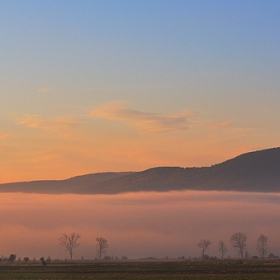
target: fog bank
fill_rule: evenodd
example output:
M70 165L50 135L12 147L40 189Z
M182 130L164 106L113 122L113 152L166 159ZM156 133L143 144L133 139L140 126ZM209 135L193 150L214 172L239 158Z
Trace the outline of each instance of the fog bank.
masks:
M203 191L180 191L164 193L134 193L115 195L41 195L37 194L5 193L1 194L0 203L1 212L0 221L1 248L0 255L7 256L12 253L16 253L20 257L39 258L43 256L62 259L69 258L68 254L59 244L58 239L62 233L80 232L81 236L81 245L74 250L74 259L84 258L93 260L96 256L95 245L95 238L101 236L106 238L109 243L107 255L120 257L125 255L130 258L151 257L163 257L176 258L180 256L190 257L199 257L200 251L196 244L202 239L210 239L212 243L207 254L214 257L219 255L217 248L219 240L224 240L227 246L230 257L237 257L237 252L230 248L229 239L232 234L239 231L245 233L248 238L248 251L251 256L257 254L255 247L257 237L262 233L268 236L269 253L280 254L279 242L280 238L280 193L250 193Z

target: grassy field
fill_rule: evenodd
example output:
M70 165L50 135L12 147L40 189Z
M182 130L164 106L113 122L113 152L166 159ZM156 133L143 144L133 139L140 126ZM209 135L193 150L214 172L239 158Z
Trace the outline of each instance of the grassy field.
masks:
M93 279L100 280L107 279L133 279L137 280L148 279L237 279L280 279L280 260L252 260L240 261L236 260L214 261L155 260L147 261L143 260L129 261L104 261L56 263L50 263L45 266L38 263L25 263L21 262L7 263L0 263L0 279Z

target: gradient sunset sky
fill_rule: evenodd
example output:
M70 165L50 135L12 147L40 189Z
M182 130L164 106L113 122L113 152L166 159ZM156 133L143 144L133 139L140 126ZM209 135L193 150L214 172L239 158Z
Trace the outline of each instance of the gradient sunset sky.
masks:
M0 58L1 103L0 120L0 182L45 179L62 179L81 174L111 171L138 171L157 166L209 166L246 152L280 146L280 1L274 0L218 0L169 1L161 0L118 1L26 0L0 0L0 33L1 37Z

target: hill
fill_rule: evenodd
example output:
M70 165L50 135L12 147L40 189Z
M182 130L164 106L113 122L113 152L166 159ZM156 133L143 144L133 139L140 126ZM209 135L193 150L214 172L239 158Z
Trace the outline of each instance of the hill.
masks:
M17 192L59 194L65 193L82 194L113 194L129 192L150 191L159 191L157 192L176 190L211 190L269 192L280 192L280 147L247 153L210 167L193 168L171 167L158 167L139 172L129 172L113 173L115 172L88 174L63 180L49 180L0 184L0 192Z

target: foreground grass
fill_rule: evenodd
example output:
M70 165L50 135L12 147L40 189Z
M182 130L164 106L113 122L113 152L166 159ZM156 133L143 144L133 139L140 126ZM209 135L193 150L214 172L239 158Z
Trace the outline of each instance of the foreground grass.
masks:
M94 279L98 280L119 279L133 279L137 280L150 279L205 279L224 279L228 280L235 279L280 279L280 260L272 260L256 261L250 260L242 262L237 260L217 261L190 261L166 260L138 261L134 261L81 262L65 263L52 263L45 266L37 264L12 263L14 264L0 263L0 279L77 279Z

